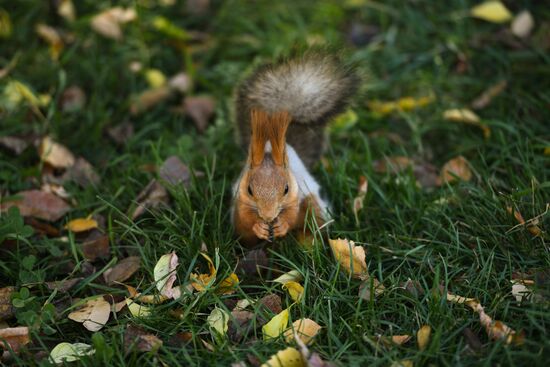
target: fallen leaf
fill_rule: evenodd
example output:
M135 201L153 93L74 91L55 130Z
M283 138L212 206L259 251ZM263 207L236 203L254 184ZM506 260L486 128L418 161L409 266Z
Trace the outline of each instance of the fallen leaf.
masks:
M95 351L92 346L84 343L72 343L62 342L55 346L51 351L49 357L49 362L57 364L61 364L65 362L71 362L80 360L80 357L85 356L93 355Z
M335 240L329 239L329 244L336 259L340 264L340 266L354 278L364 279L368 279L368 272L365 260L365 249L361 246L356 246L354 242L346 239L337 239Z
M182 72L177 74L173 76L169 79L168 84L171 88L181 93L185 93L189 91L191 87L192 83L191 79L187 74Z
M470 12L472 17L478 18L489 22L496 23L503 23L509 21L512 17L512 15L508 9L499 1L488 1L472 7Z
M108 321L111 309L110 304L101 297L87 300L86 302L82 307L75 311L71 312L68 316L69 319L83 324L84 327L89 330L95 332L103 328Z
M159 88L165 85L167 82L166 76L160 70L156 69L147 69L144 74L145 78L147 81L150 87L154 89Z
M441 170L440 177L440 181L442 184L447 183L451 183L459 179L467 182L471 180L472 176L468 161L462 156L458 156L450 160L445 164Z
M156 294L154 295L143 295L140 293L133 287L129 285L125 285L129 293L130 298L141 303L154 304L160 304L168 300L169 298L165 296ZM175 286L173 290L177 293L176 288Z
M368 183L367 179L363 176L360 176L359 181L358 189L358 193L356 197L354 198L353 203L352 210L354 214L356 220L356 224L359 225L359 219L358 215L359 211L363 209L364 202L368 189Z
M300 352L296 349L292 347L289 347L283 350L282 350L275 354L267 361L260 367L308 367L304 361Z
M224 310L220 308L215 307L207 318L207 322L210 328L216 333L221 336L226 335L228 328L228 323L230 318L228 313Z
M349 129L356 125L359 120L357 113L353 109L349 109L344 112L338 115L330 122L329 127L330 131L333 132L344 131Z
M161 346L163 345L163 341L153 334L147 333L144 329L134 325L128 324L124 333L124 349L127 353L133 350L136 350L140 352L149 352L156 353Z
M378 100L375 100L367 102L367 105L373 112L382 116L390 114L399 111L410 111L419 108L424 107L432 103L436 98L432 96L426 96L418 98L410 97L404 97L394 101L383 102Z
M131 299L130 298L126 298L126 303L129 310L132 316L137 317L145 317L150 316L152 312L150 307L144 306L139 304L135 302Z
M371 277L362 282L359 288L359 297L369 302L371 298ZM382 294L385 290L384 285L378 281L379 280L373 277L372 280L372 287L374 296L376 297Z
M84 258L92 262L93 262L100 258L110 258L110 249L109 236L105 234L98 230L92 230L88 235L84 241L80 246Z
M392 344L393 343L400 346L406 343L411 339L411 335L395 335L391 337Z
M302 361L304 362L306 367L334 367L334 364L325 361L320 357L318 353L314 352L310 352L307 346L301 339L299 335L294 334L294 338L296 342L300 349L299 350L302 357Z
M0 146L10 151L15 155L19 155L28 147L28 143L24 140L20 138L11 136L3 136L1 137L0 138Z
M44 283L48 289L52 291L56 290L63 293L67 292L82 280L85 278L79 277L75 278L71 278L59 281L46 282Z
M400 361L395 361L389 366L392 367L414 367L414 365L413 361L409 360L398 360Z
M252 277L260 277L265 270L269 268L269 261L267 255L263 249L254 250L248 251L242 259L239 259L239 262L237 266L237 271L239 275L247 276Z
M289 319L289 309L287 308L276 315L266 324L262 327L262 331L264 340L272 338L276 338L287 328Z
M154 279L156 283L156 286L160 293L162 295L169 298L176 298L177 292L174 292L173 285L176 279L176 269L178 265L178 257L175 252L171 252L171 253L163 255L158 261L154 268Z
M7 328L0 328L0 349L9 350L4 343L7 343L14 353L18 353L21 347L31 342L28 327L9 327Z
M529 220L530 221L525 221L521 213L513 208L508 206L506 209L510 215L513 215L520 225L524 225L533 236L540 236L542 233L542 231L538 225L538 218L534 218Z
M431 331L431 327L428 325L423 325L419 330L417 333L417 341L418 347L420 351L424 351L426 348L430 340Z
M14 310L11 299L12 295L15 291L15 287L5 287L0 289L0 321L9 319L14 316Z
M0 204L0 210L5 211L13 206L19 207L20 214L25 217L33 217L52 222L55 222L65 215L71 208L66 202L57 196L51 193L47 193L39 190L31 190L27 191L23 191L16 194L14 199L8 199Z
M153 179L149 183L140 193L136 199L137 205L131 212L130 216L133 221L140 216L148 209L156 208L163 204L167 204L169 199L168 198L168 192L157 180Z
M88 231L92 229L94 229L98 227L98 225L97 221L90 216L89 216L85 218L80 218L74 219L68 222L64 227L66 229L73 232L78 233Z
M121 260L121 261L112 268L105 271L103 275L106 283L110 285L114 284L118 282L123 282L128 279L140 268L140 264L141 260L139 256L131 256Z
M123 35L122 32L121 25L135 20L137 16L135 9L131 8L113 7L115 8L108 9L94 16L91 21L91 26L93 30L105 37L116 40L121 40Z
M228 329L227 334L230 340L235 343L240 343L246 335L247 336L251 331L255 330L255 325L253 321L257 317L254 313L246 310L238 309L234 309L231 313L231 320Z
M161 88L150 89L144 91L136 97L134 99L130 106L130 111L132 115L136 115L150 109L151 108L166 100L171 94L171 89L168 87L159 87Z
M27 103L35 111L44 104L33 92L27 85L19 81L15 80L8 81L3 90L2 107L9 111L14 110L22 104Z
M208 122L214 113L215 109L215 102L213 98L208 96L200 96L198 97L187 97L184 99L183 106L185 113L191 117L194 122L196 127L199 132L204 132L208 126Z
M480 109L484 108L489 105L494 98L502 93L506 88L508 84L506 80L503 80L491 86L473 101L471 103L472 108L476 109Z
M200 274L192 273L190 274L191 284L196 291L202 292L215 281L217 272L214 266L214 264L210 257L206 253L202 252L200 254L207 260L209 269L209 274Z
M107 132L108 136L118 145L124 145L134 134L134 128L133 124L129 121L125 121L117 126L107 128Z
M65 169L75 164L75 158L73 154L64 146L60 144L55 142L48 136L45 136L42 140L39 146L38 151L40 158L43 162L47 163L56 168L60 168Z
M273 282L276 282L284 285L285 284L289 282L299 282L303 280L303 276L301 274L298 270L292 270L280 276L273 280Z
M306 345L311 343L314 337L317 335L321 328L316 322L308 318L304 318L296 321L292 324L292 328L286 330L284 334L285 340L288 343L293 342L295 332Z
M282 308L281 299L278 295L274 294L270 294L263 297L258 301L259 307L260 310L265 309L269 310L272 314L277 314L281 312L282 312Z
M3 9L0 9L0 38L2 38L6 39L10 37L12 33L12 24L9 13Z
M177 156L169 156L163 163L159 170L159 175L161 179L167 182L172 185L183 184L185 188L190 186L191 174L189 168L184 164L181 161Z
M479 353L483 348L483 346L478 336L469 328L465 328L463 331L463 335L465 340L468 345L474 352Z
M300 302L302 298L304 291L304 290L303 286L298 283L294 281L289 281L282 285L283 289L287 290L287 291L292 299L296 302Z
M239 283L239 279L237 275L233 272L232 274L220 282L216 290L217 293L225 295L234 293L236 288Z
M414 161L408 157L404 156L393 156L391 157L386 157L383 159L377 160L373 162L373 167L375 172L382 173L389 172L395 174L403 171L414 165Z
M49 46L50 55L53 60L58 60L60 54L64 47L64 43L58 31L54 28L42 23L40 23L35 26L35 30L39 37L43 39Z
M479 117L472 111L468 109L462 108L464 109L451 109L444 111L443 116L445 120L456 122L460 122L478 127L483 131L484 138L488 139L491 134L491 130L487 125L482 123Z
M86 95L84 91L79 86L73 85L64 90L61 97L60 102L60 107L63 112L73 112L80 111L85 106L86 100Z
M73 181L83 188L87 188L91 185L96 186L100 183L101 179L99 175L95 171L94 167L87 161L83 157L78 157L75 162L72 166L68 168L67 172L64 174L65 178Z
M60 0L57 4L57 13L66 20L70 22L73 22L76 18L76 12L72 0Z

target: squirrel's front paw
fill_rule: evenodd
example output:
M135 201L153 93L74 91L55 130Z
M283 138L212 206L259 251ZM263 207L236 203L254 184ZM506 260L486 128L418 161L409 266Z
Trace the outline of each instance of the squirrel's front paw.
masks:
M277 218L274 223L273 226L273 231L274 237L284 237L288 232L290 228L290 227L287 221L283 219Z
M253 225L252 229L254 233L258 238L266 240L269 240L270 235L269 234L269 225L263 222L258 222Z

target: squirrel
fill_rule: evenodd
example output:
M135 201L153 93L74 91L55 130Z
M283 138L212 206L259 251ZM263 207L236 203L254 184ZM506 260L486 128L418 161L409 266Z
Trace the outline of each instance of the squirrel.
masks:
M330 119L344 110L357 90L359 79L353 68L345 66L335 54L307 53L300 57L264 65L258 68L237 87L235 103L237 130L241 143L248 151L248 156L242 172L233 186L233 205L231 211L234 228L242 243L248 246L253 245L262 240L273 242L275 238L283 237L291 230L304 228L307 215L314 215L319 226L328 220L328 205L321 197L320 186L309 171L320 158L326 146L324 128Z

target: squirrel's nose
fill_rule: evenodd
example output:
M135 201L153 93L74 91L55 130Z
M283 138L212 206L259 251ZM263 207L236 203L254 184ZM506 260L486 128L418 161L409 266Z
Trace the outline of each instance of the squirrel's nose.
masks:
M261 219L267 223L271 223L272 222L276 219L278 215L278 211L276 210L277 209L273 210L269 209L271 210L259 210L259 213L258 213Z

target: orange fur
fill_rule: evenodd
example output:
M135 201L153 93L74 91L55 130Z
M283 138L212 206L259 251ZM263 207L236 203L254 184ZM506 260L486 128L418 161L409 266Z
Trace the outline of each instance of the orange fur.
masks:
M252 135L250 149L250 153L251 163L253 167L259 166L262 162L264 158L265 152L265 145L269 137L269 130L266 128L269 124L269 115L264 111L256 109L251 109L251 119Z
M268 128L269 130L269 139L271 143L272 149L272 157L275 164L281 166L286 164L286 156L285 152L286 140L286 132L291 120L289 113L285 111L281 111L273 114L270 116L270 120Z

